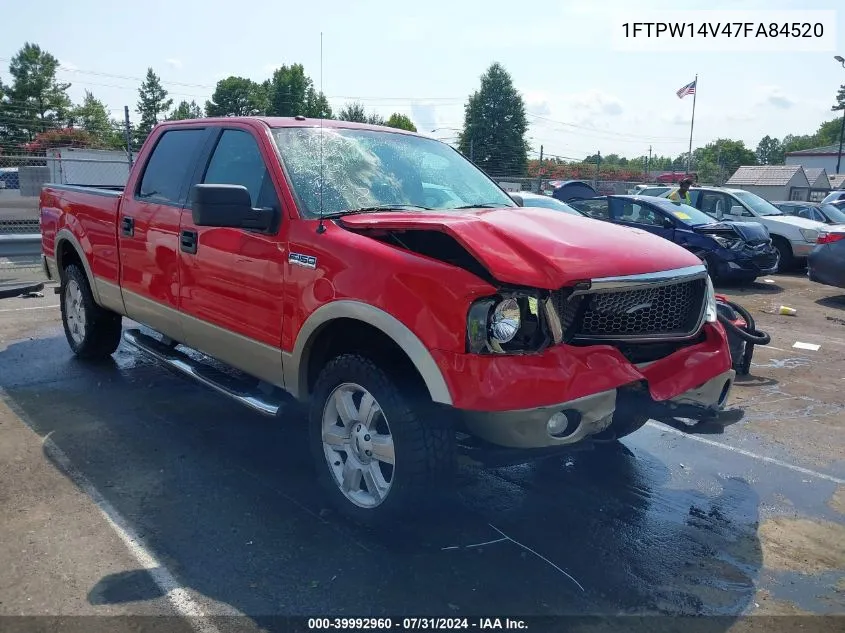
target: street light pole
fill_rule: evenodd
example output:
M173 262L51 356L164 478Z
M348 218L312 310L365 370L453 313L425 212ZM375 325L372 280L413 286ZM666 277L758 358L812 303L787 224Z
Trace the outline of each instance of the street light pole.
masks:
M843 144L843 138L845 138L845 103L842 104L843 116L840 131L839 147L838 151L836 171L837 176L840 172L840 168L842 156ZM845 69L845 58L838 55L833 58L840 63Z

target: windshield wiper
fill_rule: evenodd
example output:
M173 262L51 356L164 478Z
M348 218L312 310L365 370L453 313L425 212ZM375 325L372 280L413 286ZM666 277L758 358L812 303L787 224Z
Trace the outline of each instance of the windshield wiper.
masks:
M499 203L493 202L486 203L470 204L456 207L452 208L458 210L461 209L486 208L507 208L507 205Z
M418 205L408 204L385 204L383 205L376 205L351 209L330 213L325 213L321 216L324 218L341 217L346 215L362 213L367 213L383 211L422 210L432 210L432 208Z

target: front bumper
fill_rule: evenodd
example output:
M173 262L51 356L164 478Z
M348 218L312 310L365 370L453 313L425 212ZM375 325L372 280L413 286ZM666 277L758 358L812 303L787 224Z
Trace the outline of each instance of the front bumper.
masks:
M732 258L721 262L716 272L719 277L726 278L755 278L759 276L773 273L777 271L779 264L779 252L771 245L764 248L747 247L740 252L731 252Z
M730 369L696 387L663 402L652 400L643 389L632 386L606 391L558 405L531 410L490 413L463 412L463 421L469 432L487 442L502 447L532 449L571 445L583 441L608 429L615 415L627 416L640 415L656 418L665 417L691 417L705 420L715 416L724 406L729 396L735 377L735 371ZM547 426L550 417L562 412L570 422L564 433L551 436Z
M641 386L647 403L694 403L701 407L718 409L723 406L733 382L732 361L724 329L718 322L704 325L701 342L691 344L652 362L636 364L629 361L618 348L610 345L577 346L557 345L538 355L508 356L459 355L436 351L435 356L453 397L453 403L471 433L500 446L532 448L576 443L607 428L618 405L619 394ZM556 413L570 410L576 412L581 421L563 437L553 437L545 430L549 418Z

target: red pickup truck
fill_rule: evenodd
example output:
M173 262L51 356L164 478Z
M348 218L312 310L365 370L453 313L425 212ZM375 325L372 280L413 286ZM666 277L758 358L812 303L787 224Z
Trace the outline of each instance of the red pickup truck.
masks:
M651 417L668 414L699 421L721 416L734 378L725 331L717 319L713 287L698 258L673 243L641 231L519 204L456 150L437 140L395 129L334 121L250 117L166 122L156 127L139 154L124 190L45 184L40 201L45 271L58 284L63 325L72 351L83 359L101 359L114 353L122 338L171 367L265 415L278 416L288 404L307 406L308 436L319 479L338 508L360 521L378 521L414 506L422 496L444 484L460 454L528 458L580 444L610 442L636 431ZM121 333L123 316L146 327Z

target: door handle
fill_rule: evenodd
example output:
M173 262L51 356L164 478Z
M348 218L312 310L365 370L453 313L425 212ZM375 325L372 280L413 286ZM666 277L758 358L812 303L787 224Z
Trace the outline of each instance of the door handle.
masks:
M124 216L121 221L121 231L122 235L130 237L134 237L134 220L132 217L128 217Z
M182 230L180 233L180 249L184 252L194 254L197 252L198 242L198 235L196 231L192 230Z

